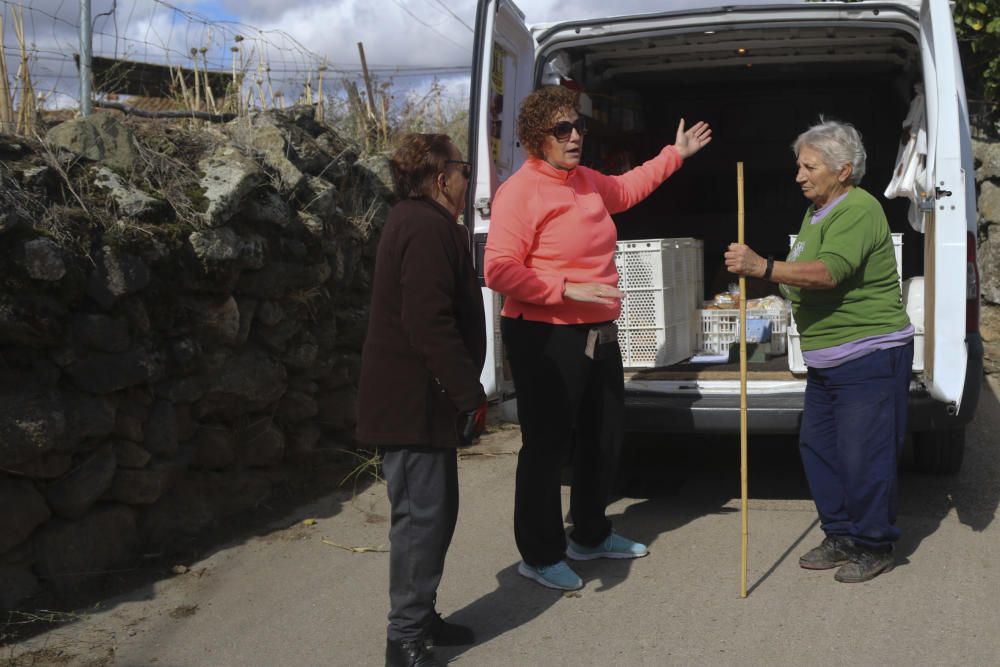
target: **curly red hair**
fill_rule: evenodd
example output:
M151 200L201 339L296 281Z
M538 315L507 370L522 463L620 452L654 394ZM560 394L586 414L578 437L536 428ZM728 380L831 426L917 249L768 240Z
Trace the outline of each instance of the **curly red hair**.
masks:
M522 146L532 157L543 158L542 148L556 117L562 113L577 112L579 93L564 87L552 85L539 88L528 95L522 103L517 120L517 135Z

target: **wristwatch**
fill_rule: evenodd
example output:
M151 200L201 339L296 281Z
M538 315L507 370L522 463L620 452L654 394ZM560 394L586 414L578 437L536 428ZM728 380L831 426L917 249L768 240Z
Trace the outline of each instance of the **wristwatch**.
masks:
M765 280L770 280L772 273L774 265L774 259L773 255L768 255L766 259L766 268L763 274L762 278Z

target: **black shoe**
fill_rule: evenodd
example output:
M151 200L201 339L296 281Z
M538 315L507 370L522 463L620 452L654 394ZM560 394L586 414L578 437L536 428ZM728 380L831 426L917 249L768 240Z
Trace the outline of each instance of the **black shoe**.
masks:
M463 625L446 622L436 611L432 614L431 619L426 628L426 632L430 643L435 646L455 646L470 645L475 642L475 636L472 629Z
M414 640L387 640L386 649L385 667L444 667L444 663L438 660L432 650L422 638Z
M892 550L878 551L860 547L855 547L856 551L852 556L850 562L842 566L835 574L835 578L838 582L847 583L859 583L871 580L881 574L891 571L896 566Z
M845 565L850 562L855 549L853 540L843 536L829 535L824 538L821 544L801 556L799 560L800 567L812 570L823 570Z

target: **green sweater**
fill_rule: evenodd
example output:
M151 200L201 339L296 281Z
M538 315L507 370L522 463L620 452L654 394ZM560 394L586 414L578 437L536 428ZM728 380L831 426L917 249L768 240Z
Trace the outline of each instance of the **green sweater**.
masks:
M810 224L814 206L807 210L799 233L786 261L792 262L823 261L837 286L831 289L808 289L781 285L782 293L793 302L793 312L803 350L823 349L871 336L895 332L906 326L909 320L902 302L892 239L884 212L879 202L865 190L855 187L818 223Z

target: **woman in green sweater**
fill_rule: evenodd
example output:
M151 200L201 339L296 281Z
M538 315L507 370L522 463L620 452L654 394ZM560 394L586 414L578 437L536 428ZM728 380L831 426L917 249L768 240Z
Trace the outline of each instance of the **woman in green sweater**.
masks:
M895 525L897 506L897 461L906 433L908 391L913 353L913 330L902 303L892 238L881 203L858 186L864 174L866 155L859 133L849 124L823 120L806 131L793 144L798 166L796 180L811 203L786 262L762 257L743 244L731 244L724 258L730 272L777 282L791 301L808 373L799 449L826 539L799 559L800 567L814 570L838 568L835 579L847 583L864 582L894 568L893 545L901 533Z

